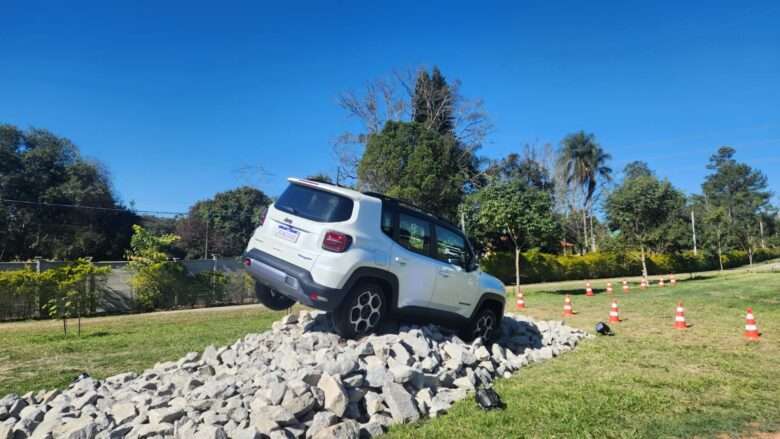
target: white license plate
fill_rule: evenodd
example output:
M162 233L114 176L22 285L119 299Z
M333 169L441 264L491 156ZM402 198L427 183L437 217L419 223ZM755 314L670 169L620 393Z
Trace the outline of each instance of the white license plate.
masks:
M276 232L276 236L288 241L295 243L298 238L300 233L288 226L284 225L279 225Z

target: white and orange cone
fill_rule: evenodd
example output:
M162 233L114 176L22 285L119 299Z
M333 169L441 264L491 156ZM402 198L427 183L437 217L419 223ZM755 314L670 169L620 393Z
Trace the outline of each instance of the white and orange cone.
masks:
M609 315L609 322L612 323L620 323L619 310L617 302L614 299L611 305L611 309Z
M647 279L646 278L642 278L640 285L641 290L642 289L646 289L648 285Z
M675 329L687 329L688 327L684 314L684 308L682 302L679 302L677 306L676 311L675 323L674 325Z
M523 292L519 289L518 288L516 295L516 308L517 310L521 310L525 309L525 304Z
M586 282L586 291L585 295L590 297L595 295L594 294L590 282Z
M613 289L612 284L611 282L607 282L606 291L609 294L613 293Z
M674 275L670 275L670 281L669 279L670 286L674 287L676 284L676 279Z
M566 317L570 316L574 316L573 306L572 305L572 301L569 295L566 295L565 297L563 309L563 316Z
M658 282L658 286L662 288L665 286L664 282L664 278L662 278L664 277L660 278Z
M747 308L745 331L744 335L748 340L752 340L757 341L760 339L760 333L759 333L755 318L752 311L752 308Z
M627 281L625 280L623 280L622 283L622 288L624 293L628 293L629 291L629 286Z

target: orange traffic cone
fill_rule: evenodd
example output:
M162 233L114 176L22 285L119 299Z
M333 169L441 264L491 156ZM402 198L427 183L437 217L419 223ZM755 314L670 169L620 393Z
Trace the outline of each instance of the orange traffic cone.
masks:
M574 314L572 303L572 301L569 295L566 295L565 298L563 309L563 315L564 317L573 316Z
M625 280L623 280L622 283L622 288L624 293L628 293L629 291L629 286L627 281Z
M670 275L670 279L669 282L672 287L676 285L676 277L675 279L674 275Z
M621 321L619 317L619 310L618 306L617 301L613 300L611 307L611 309L609 315L609 322L612 323L618 323Z
M641 289L646 289L648 285L647 279L645 278L644 277L641 281L640 286Z
M611 282L607 282L606 291L607 293L611 294L613 292L613 288Z
M521 310L525 309L525 305L524 296L521 290L518 289L516 295L516 308L517 310Z
M747 308L745 331L744 335L747 339L752 340L758 341L760 338L760 334L758 331L757 325L751 308Z
M658 286L663 288L665 286L664 283L664 279L662 276L658 282Z
M676 309L675 325L673 326L677 329L687 329L687 325L684 314L684 310L682 302L679 302Z
M586 282L586 296L594 296L593 291L591 287L591 283L590 282Z

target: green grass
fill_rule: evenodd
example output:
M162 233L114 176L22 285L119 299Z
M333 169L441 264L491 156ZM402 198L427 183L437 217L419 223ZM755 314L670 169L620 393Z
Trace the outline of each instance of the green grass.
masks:
M612 298L618 299L623 322L612 325L618 335L585 341L574 351L548 362L527 367L511 378L497 382L497 390L507 405L504 411L484 412L470 399L457 403L448 415L422 423L392 428L389 436L394 438L571 437L727 437L780 429L780 379L777 374L780 357L780 273L748 273L741 271L724 276L682 281L672 288L640 290L634 283L630 293L624 294L617 285L611 298L604 293L605 281L593 282L596 297L584 297L584 282L547 285L537 284L526 289L527 314L539 319L561 319L564 292L572 294L576 316L566 319L569 325L589 330L599 321L607 321ZM763 336L760 342L747 342L742 338L746 306L753 306ZM690 329L683 331L672 329L677 300L683 300Z
M512 378L497 382L497 388L508 407L504 411L482 412L470 398L456 404L447 416L391 429L389 437L401 438L628 437L724 437L780 430L780 379L777 372L780 359L780 274L736 271L723 276L681 280L675 288L640 290L635 283L627 296L615 285L623 322L614 326L618 336L586 340L574 351L554 360L524 368ZM25 322L0 325L0 394L66 386L82 370L100 378L125 371L141 371L159 361L173 360L211 344L228 344L247 333L265 330L282 315L254 306L247 307L85 319L82 337L62 336L59 322ZM597 296L584 297L583 281L525 286L527 313L537 319L560 319L565 292L572 295L577 316L567 319L569 325L590 330L598 320L606 321L612 298L603 293L604 281L593 282ZM745 307L753 306L763 338L756 344L742 339ZM683 332L672 329L676 300L683 299L691 328Z
M68 337L63 336L61 321L36 321L0 324L0 397L12 392L20 394L32 390L66 387L81 371L100 378L128 371L140 372L160 361L174 360L191 351L202 351L208 344L222 345L231 343L246 334L265 330L282 315L257 306L231 307L232 308L153 313L123 316L82 319L82 337L75 336L76 321L71 319Z

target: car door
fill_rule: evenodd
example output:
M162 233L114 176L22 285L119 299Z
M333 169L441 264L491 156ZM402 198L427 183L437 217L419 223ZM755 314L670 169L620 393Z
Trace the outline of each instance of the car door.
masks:
M477 285L476 271L467 271L471 256L465 237L453 229L439 225L434 225L434 233L435 242L433 254L437 263L436 279L432 302L435 306L443 310L467 316L475 304L473 303L478 296L475 292Z
M398 278L399 286L398 307L429 307L431 299L435 286L435 278L438 263L429 256L432 248L432 227L430 222L423 217L402 210L398 214L396 238L392 250L391 263Z

